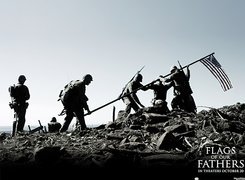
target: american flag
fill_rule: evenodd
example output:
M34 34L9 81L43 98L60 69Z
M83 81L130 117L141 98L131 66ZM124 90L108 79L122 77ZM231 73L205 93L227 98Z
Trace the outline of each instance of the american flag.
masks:
M201 60L202 64L206 66L209 70L215 77L219 82L223 90L226 91L232 88L232 85L230 80L222 68L222 66L220 64L213 55L211 55L206 58Z

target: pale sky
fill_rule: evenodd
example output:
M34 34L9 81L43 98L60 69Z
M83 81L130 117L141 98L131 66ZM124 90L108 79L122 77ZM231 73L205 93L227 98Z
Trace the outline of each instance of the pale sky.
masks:
M178 65L178 60L183 66L214 52L215 56L229 77L233 85L233 89L224 92L216 79L200 62L190 67L191 73L190 83L193 91L193 96L197 106L208 106L216 108L235 104L239 102L244 103L245 84L243 78L245 74L245 63L244 59L245 45L245 0L239 0L96 0L0 0L0 59L1 63L0 70L1 74L0 95L0 126L12 125L13 113L8 104L10 100L8 88L12 84L17 83L17 79L20 74L24 74L27 79L26 84L29 88L31 96L26 116L26 125L36 125L40 119L44 126L55 116L59 122L63 123L64 116L58 116L63 107L60 102L57 102L59 92L71 80L81 79L85 74L90 73L94 80L87 88L88 103L91 110L117 98L125 85L141 67L146 66L142 71L143 79L143 84L148 84L159 76L168 74L171 66ZM118 101L84 118L87 125L104 124L112 120L112 111L114 105L116 109L116 113L120 110L124 110L125 106L122 101ZM153 91L139 91L138 95L142 103L146 106L151 106L150 102L153 97ZM172 96L172 88L168 92L169 109ZM203 109L198 107L199 111Z

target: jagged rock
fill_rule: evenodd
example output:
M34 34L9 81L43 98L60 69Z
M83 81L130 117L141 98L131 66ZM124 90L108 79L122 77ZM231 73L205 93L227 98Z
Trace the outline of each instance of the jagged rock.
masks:
M128 115L124 110L120 110L118 113L118 115L116 120L121 121L119 120L123 121Z
M146 145L144 143L140 142L130 142L122 144L119 146L119 148L124 149L134 150L138 150L143 151L146 147Z
M129 135L128 140L131 142L142 142L143 141L141 137L134 135L130 136Z
M51 163L57 161L61 156L62 155L65 153L65 149L64 149L59 146L55 146L51 147L37 147L34 151L34 155L35 161L42 163Z
M162 134L160 138L158 139L157 144L157 149L162 150L170 150L177 147L178 142L174 135L170 132L164 132L166 133Z
M124 138L120 143L119 146L123 146L122 145L129 142L129 139L128 138Z
M140 126L144 124L145 122L145 117L143 116L141 111L139 111L134 114L130 114L124 119L124 123L125 127L127 126L134 125L138 125Z
M158 133L160 131L158 127L150 125L146 125L145 130L151 133Z
M144 113L143 116L145 119L147 124L154 124L158 123L165 122L170 119L169 118L167 115L163 115L154 113Z
M0 142L1 142L7 138L7 134L4 132L0 134Z
M239 133L243 133L245 130L245 124L239 121L227 121L223 120L221 121L218 123L217 123L216 127L219 132L228 131L236 132Z
M110 128L113 129L120 129L122 125L122 122L116 120L115 122L110 122L107 124L105 126L106 129Z
M183 124L178 124L176 125L168 126L163 129L167 132L170 132L175 133L173 132L182 133L187 131L187 130L186 126Z
M110 133L111 134L107 134L106 137L108 140L114 139L121 140L125 138L123 136Z
M139 125L130 125L129 128L134 130L138 130L143 128Z

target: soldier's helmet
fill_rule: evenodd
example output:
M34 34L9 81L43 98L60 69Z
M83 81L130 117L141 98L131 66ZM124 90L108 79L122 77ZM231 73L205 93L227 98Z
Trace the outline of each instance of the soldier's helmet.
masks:
M155 103L155 105L160 106L164 104L163 100L156 100Z
M18 79L19 82L25 82L26 78L24 75L20 75Z
M172 66L170 69L171 74L172 73L176 71L178 69L177 66Z
M137 74L137 76L135 78L136 81L142 82L143 78L144 77L140 74Z
M93 81L93 77L89 74L87 74L82 78L86 81Z
M57 119L54 117L53 116L50 122L57 122Z

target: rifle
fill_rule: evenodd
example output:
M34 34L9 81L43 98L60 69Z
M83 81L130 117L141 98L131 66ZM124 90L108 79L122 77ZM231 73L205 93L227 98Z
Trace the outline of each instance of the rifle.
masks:
M64 107L62 110L58 115L59 116L61 116L65 114L66 110Z
M124 87L122 90L121 95L120 93L119 98L123 95L124 91L129 83L134 80L135 77L142 71L145 66L143 66L140 70L136 72L136 73Z
M16 135L18 122L17 117L17 115L15 111L14 116L15 120L13 122L12 133L12 137L14 137Z
M178 63L180 67L180 71L182 71L182 73L186 76L184 76L187 81L189 81L190 77L190 72L188 68L187 71L187 75L184 73L183 68L178 60ZM188 67L187 65L186 67Z
M11 97L11 102L9 104L10 108L14 110L14 119L12 129L12 136L13 138L16 134L17 130L18 119L17 114L14 107L15 106L12 98Z
M178 60L179 67L180 65L180 70L184 71L183 70L183 69L179 61Z
M44 134L45 132L41 123L39 119L38 121L40 126L35 128L32 130L29 124L28 126L29 130L29 134L32 134L38 131L40 132L41 130Z

